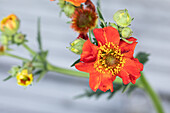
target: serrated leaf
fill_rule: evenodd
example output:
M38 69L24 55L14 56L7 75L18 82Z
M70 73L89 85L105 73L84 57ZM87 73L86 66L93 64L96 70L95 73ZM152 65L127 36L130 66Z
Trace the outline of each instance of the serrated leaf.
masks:
M136 57L139 61L140 63L145 64L148 60L148 58L149 54L144 52L139 52L136 56Z
M70 67L76 66L74 65L80 62L80 59L76 60Z
M121 89L123 85L121 84L114 84L114 91L112 92L108 91L104 92L100 90L98 90L95 92L91 90L86 90L84 94L79 95L75 97L76 99L84 97L89 97L96 96L94 97L98 98L102 95L107 93L111 93L110 94L108 97L108 99L112 99L110 98L113 97L114 94Z
M2 81L6 81L12 78L14 76L9 75L11 76L9 76Z

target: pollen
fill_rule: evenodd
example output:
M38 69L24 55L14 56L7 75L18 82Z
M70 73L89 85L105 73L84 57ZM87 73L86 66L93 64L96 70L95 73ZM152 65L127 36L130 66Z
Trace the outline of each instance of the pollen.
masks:
M119 46L116 45L111 42L109 42L99 48L98 51L97 59L94 65L94 67L98 72L106 74L104 73L111 73L113 76L119 73L122 67L124 67L125 59L123 58L123 54L121 54L121 49L120 51Z

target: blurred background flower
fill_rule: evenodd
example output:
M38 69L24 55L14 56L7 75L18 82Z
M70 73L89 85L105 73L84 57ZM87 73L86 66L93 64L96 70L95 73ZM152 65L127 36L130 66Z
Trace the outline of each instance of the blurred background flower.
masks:
M69 112L72 113L101 113L105 112L112 113L114 112L119 113L155 113L154 109L148 96L142 90L137 90L129 96L121 93L115 95L111 100L107 101L107 95L103 96L97 100L94 98L89 99L85 98L74 100L74 96L84 93L85 89L89 89L88 84L88 79L70 77L50 72L37 84L24 90L16 85L16 80L12 79L6 82L0 82L0 111L3 113L25 113L54 113L58 112L65 113ZM170 41L170 16L169 7L170 1L166 0L160 0L152 1L144 0L140 1L132 0L116 0L118 1L109 0L105 1L101 0L101 10L104 16L107 21L113 22L113 15L117 10L127 8L132 18L136 18L132 22L133 36L138 39L138 44L135 52L144 51L151 54L149 62L145 65L144 72L146 77L163 101L163 105L166 113L170 112L170 91L169 82L170 78L169 73L170 63L169 59ZM40 17L42 21L41 30L44 48L50 50L48 59L51 62L62 67L71 68L70 65L79 58L79 56L70 52L66 47L68 47L70 42L76 39L78 33L74 32L66 22L70 20L63 14L60 18L59 16L60 8L54 3L47 0L0 0L0 20L12 13L17 15L17 16L21 21L20 31L22 30L27 35L28 43L32 48L37 48L37 44L36 40L37 34L37 18ZM0 79L2 80L8 76L7 72L13 65L21 65L21 62L15 59L0 56ZM15 52L24 57L28 58L27 52L22 48L14 46ZM91 0L95 3L97 0Z

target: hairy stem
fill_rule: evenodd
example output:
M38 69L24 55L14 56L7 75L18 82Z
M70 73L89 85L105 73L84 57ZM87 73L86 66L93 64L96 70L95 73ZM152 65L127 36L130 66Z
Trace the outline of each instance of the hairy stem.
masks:
M141 76L140 79L143 84L144 88L150 97L151 98L156 110L157 110L157 113L164 113L164 111L159 97L154 91L146 79L143 73L144 72L141 72Z
M19 56L8 53L5 52L3 55L7 56L21 60L25 61L29 61L30 60Z

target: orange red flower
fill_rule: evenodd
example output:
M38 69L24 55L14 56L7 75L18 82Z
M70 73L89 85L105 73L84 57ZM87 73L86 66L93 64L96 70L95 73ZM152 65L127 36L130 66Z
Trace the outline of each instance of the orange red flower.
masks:
M109 27L95 29L93 30L95 37L98 42L98 46L97 46L93 44L88 40L84 43L83 48L83 52L82 52L80 62L75 65L75 66L78 70L86 72L90 74L89 83L90 86L93 91L95 91L99 89L105 92L106 91L110 89L112 93L113 91L113 82L116 78L116 76L118 76L122 79L124 84L127 84L131 82L135 85L136 80L140 77L141 73L139 72L143 70L143 66L137 59L133 57L134 50L137 43L135 38L131 37L126 40L131 41L134 43L130 44L129 44L120 39L120 37L118 31L114 28L109 26Z
M72 23L71 27L76 31L79 33L83 33L85 34L87 33L89 29L91 29L95 28L95 27L97 23L97 16L96 12L95 12L92 10L88 8L77 8L72 16Z
M69 2L74 5L76 6L80 6L82 4L80 3L85 3L87 1L85 0L64 0L68 2Z

